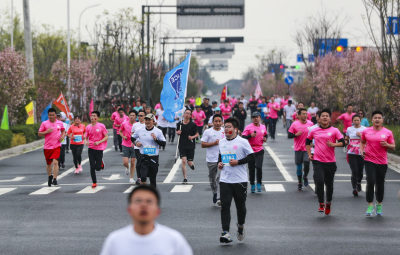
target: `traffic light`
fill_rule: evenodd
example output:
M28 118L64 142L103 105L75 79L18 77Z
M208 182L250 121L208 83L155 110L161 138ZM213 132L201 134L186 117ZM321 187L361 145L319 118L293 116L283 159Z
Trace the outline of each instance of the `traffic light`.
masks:
M356 52L360 52L364 49L362 47L358 46L356 48Z
M282 69L284 69L286 67L282 64L280 64L279 68Z
M341 53L342 52L344 51L344 47L340 45L336 47L336 51Z
M295 68L296 69L300 69L300 65L296 65Z

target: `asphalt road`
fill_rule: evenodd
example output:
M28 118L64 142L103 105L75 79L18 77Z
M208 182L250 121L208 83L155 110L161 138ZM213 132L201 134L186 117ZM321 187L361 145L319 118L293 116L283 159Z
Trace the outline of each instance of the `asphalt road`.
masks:
M182 189L182 175L174 160L176 144L168 144L166 150L161 152L158 184L162 197L162 214L158 221L180 231L188 240L196 254L378 254L400 254L400 202L397 194L400 187L400 174L392 169L387 172L384 206L384 216L367 218L363 215L366 208L365 193L362 192L358 198L353 198L350 180L350 170L345 160L345 155L341 149L337 149L338 170L335 178L334 195L331 216L321 216L317 211L317 200L311 187L301 192L297 191L292 141L286 138L281 122L278 122L278 135L276 141L268 141L266 145L270 149L265 154L263 169L263 179L265 186L262 193L249 194L247 202L246 237L244 243L239 243L235 240L232 245L224 246L219 245L220 225L220 217L219 208L212 206L212 196L208 181L204 149L197 145L195 157L196 170L189 172L189 184ZM46 188L45 160L41 149L0 161L0 254L98 254L105 238L112 231L129 224L130 220L126 213L126 192L131 187L125 174L120 154L112 150L112 140L110 137L108 150L104 155L106 169L98 174L98 186L95 193L85 193L91 183L88 162L83 165L83 173L75 176L71 170L73 166L71 153L66 155L66 170L61 172L63 177L59 179L59 189ZM235 233L236 216L232 205L231 235ZM87 149L82 153L87 159ZM174 174L173 169L179 170Z

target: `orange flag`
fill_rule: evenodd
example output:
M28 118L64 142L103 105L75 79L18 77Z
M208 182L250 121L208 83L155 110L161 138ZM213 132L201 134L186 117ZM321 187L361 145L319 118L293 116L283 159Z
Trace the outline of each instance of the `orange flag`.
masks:
M61 93L59 97L52 103L61 111L65 113L70 120L72 120L72 115L69 108L66 100L62 93Z
M220 100L223 101L226 99L227 99L227 85L225 85L222 91Z

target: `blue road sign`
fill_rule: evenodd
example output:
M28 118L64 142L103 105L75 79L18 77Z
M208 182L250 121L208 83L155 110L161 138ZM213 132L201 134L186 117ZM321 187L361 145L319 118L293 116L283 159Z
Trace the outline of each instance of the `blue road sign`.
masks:
M293 85L294 80L295 79L291 76L287 76L285 79L285 83L290 86L292 83Z
M398 17L388 17L387 28L387 34L399 35L399 26L400 18Z
M314 55L313 54L309 54L308 57L308 61L310 62L314 62Z
M297 62L303 62L303 54L297 54Z
M324 38L326 39L319 39L316 41L316 45L314 45L314 47L318 47L319 56L323 56L327 53L334 51L335 51L337 46L342 46L343 48L347 48L348 46L348 39L344 38L333 39L329 38Z

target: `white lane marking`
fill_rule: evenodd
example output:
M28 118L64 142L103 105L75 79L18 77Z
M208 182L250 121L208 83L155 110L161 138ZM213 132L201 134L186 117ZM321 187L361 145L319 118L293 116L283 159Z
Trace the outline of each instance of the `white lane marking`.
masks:
M282 133L277 133L277 136L288 136L286 134Z
M314 192L315 190L315 184L309 184L309 186Z
M15 182L23 180L25 177L21 176L19 176L12 179L6 180L0 180L0 182Z
M135 186L131 186L122 193L129 193L133 190Z
M96 193L101 190L105 188L104 186L98 186L95 188L90 187L92 186L88 186L83 189L77 192L76 194L92 194Z
M171 191L169 192L190 192L191 188L192 190L193 185L175 185Z
M0 196L7 193L12 191L16 189L17 188L0 188Z
M57 177L57 180L59 180L71 173L75 171L75 167L73 167L69 169L61 174ZM88 158L86 159L81 162L81 166L82 166L88 162L89 162L89 159ZM107 148L109 149L104 150L103 154L107 153L107 152L111 151L111 148ZM46 182L41 185L44 186L48 185L48 183Z
M103 179L108 180L110 181L115 180L121 179L120 174L113 174L109 177L103 177Z
M400 168L399 164L390 163L388 164L389 168L398 173L400 173Z
M335 176L342 177L351 177L351 174L335 174Z
M266 192L285 192L285 189L283 185L281 184L266 184L264 185Z
M31 193L28 195L46 195L51 193L60 188L61 187L44 187Z
M179 157L171 169L169 173L163 182L164 183L171 183L177 171L178 170L181 163L182 162L180 158Z
M276 165L278 169L281 173L286 181L294 181L294 180L289 174L278 157L274 152L269 146L264 146L267 151L275 162Z

